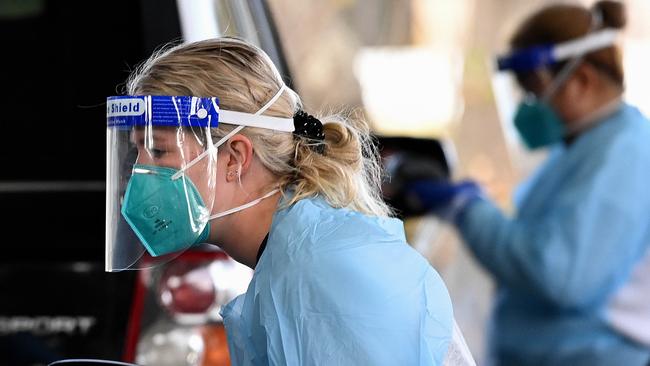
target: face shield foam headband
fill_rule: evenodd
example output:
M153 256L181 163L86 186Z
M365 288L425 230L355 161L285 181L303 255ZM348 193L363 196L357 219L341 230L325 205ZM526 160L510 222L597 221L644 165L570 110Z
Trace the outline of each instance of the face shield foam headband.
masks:
M202 198L196 185L186 173L190 168L209 156L215 160L212 173L216 173L216 159L219 147L247 126L270 129L282 132L294 132L294 119L264 116L264 112L274 104L288 88L283 84L273 97L254 114L219 109L218 97L202 98L187 96L120 96L107 98L108 145L107 162L107 257L116 258L115 252L122 252L121 262L129 264L133 250L123 249L110 232L117 230L110 227L119 222L119 218L111 217L120 214L152 257L181 251L206 240L210 230L209 221L246 209L277 193L277 188L261 197L238 207L214 214L208 199ZM134 135L141 136L138 157L144 150L146 157L152 151L161 150L156 144L165 145L157 140L162 130L170 137L168 144L174 145L177 158L175 164L165 164L164 160L154 162L142 163L123 151L134 151ZM202 132L207 143L205 150L193 159L185 162L184 143L196 137L197 130ZM209 130L222 123L236 125L235 129L213 144Z

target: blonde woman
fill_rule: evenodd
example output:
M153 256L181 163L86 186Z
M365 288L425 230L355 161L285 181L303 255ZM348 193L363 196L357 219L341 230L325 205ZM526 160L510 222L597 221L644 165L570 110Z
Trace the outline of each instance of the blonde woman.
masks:
M402 222L390 217L390 210L382 201L379 189L380 173L376 152L370 143L367 125L333 117L318 119L303 112L298 94L286 87L268 56L262 50L237 39L224 38L177 46L153 55L127 82L128 95L108 99L109 155L109 198L108 270L131 269L143 254L150 261L168 257L198 243L216 244L238 261L256 270L247 291L222 309L233 365L260 365L439 365L447 356L454 326L451 303L445 285L432 267L406 243ZM134 247L125 237L124 232L130 230L140 242ZM129 229L114 229L125 219ZM455 350L450 357L461 358Z

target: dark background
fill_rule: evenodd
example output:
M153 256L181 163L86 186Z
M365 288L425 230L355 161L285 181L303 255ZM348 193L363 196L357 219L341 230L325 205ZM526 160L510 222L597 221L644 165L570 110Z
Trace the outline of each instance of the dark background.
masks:
M109 1L2 1L0 8L0 85L2 89L0 133L0 242L2 249L0 256L0 365L33 365L67 357L85 357L118 359L122 356L134 280L133 273L104 273L105 177L106 142L105 97L120 93L131 70L148 56L156 47L169 41L180 40L180 28L174 0ZM86 331L78 324L80 318L92 324Z

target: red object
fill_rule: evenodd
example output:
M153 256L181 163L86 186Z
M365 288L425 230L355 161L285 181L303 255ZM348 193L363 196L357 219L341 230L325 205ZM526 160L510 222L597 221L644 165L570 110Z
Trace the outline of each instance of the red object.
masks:
M145 296L147 289L147 279L153 269L144 269L139 271L135 284L133 297L127 330L126 339L123 356L123 361L134 363L141 329L142 316L144 311ZM177 262L191 264L195 267L203 262L210 262L220 260L225 260L229 258L225 252L219 251L186 251L173 261ZM183 288L179 288L177 294L181 304L185 304L180 309L188 309L192 310L192 306L186 304L186 296ZM207 302L207 297L201 301ZM204 302L201 307L205 306Z
M124 350L123 361L131 363L135 361L136 348L140 334L141 320L144 307L145 288L144 283L144 276L140 272L136 280L136 281L131 309L127 331L126 341Z
M202 333L205 344L205 352L202 364L202 366L227 366L231 364L230 360L227 340L225 328L222 324L214 325L206 326L202 329Z
M173 314L198 314L207 312L214 303L216 299L216 291L207 266L211 261L207 260L196 264L180 261L169 264L164 273L159 285L159 293L162 305Z

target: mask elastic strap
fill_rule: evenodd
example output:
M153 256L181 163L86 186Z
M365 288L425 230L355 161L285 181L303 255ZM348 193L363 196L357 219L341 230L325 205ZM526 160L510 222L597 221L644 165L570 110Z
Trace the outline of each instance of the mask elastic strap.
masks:
M263 113L275 103L281 96L287 88L287 86L283 83L281 87L271 99L262 107L254 114L256 115L260 115Z
M245 126L238 126L238 127L219 140L219 141L207 149L190 162L181 168L179 171L172 175L171 179L175 180L181 177L185 172L187 170L196 164L206 156L212 152L212 149L216 149L228 140L233 136L241 131Z
M204 158L213 151L212 148L217 148L223 144L233 136L241 131L246 125L240 125L221 139L211 147L207 149L202 153L183 167L170 178L173 180L175 180L181 177L184 173L187 170ZM274 104L282 95L287 88L286 84L283 83L281 87L271 99L254 114L254 115L258 116L262 114Z
M209 217L209 220L213 220L221 217L229 215L236 212L241 211L256 205L263 200L268 198L278 193L280 189L275 189L261 197L257 199L243 205L221 212L216 214Z
M577 68L583 60L585 56L579 56L570 61L560 72L558 76L553 80L550 86L544 93L541 99L544 102L548 102L569 78L571 75Z

